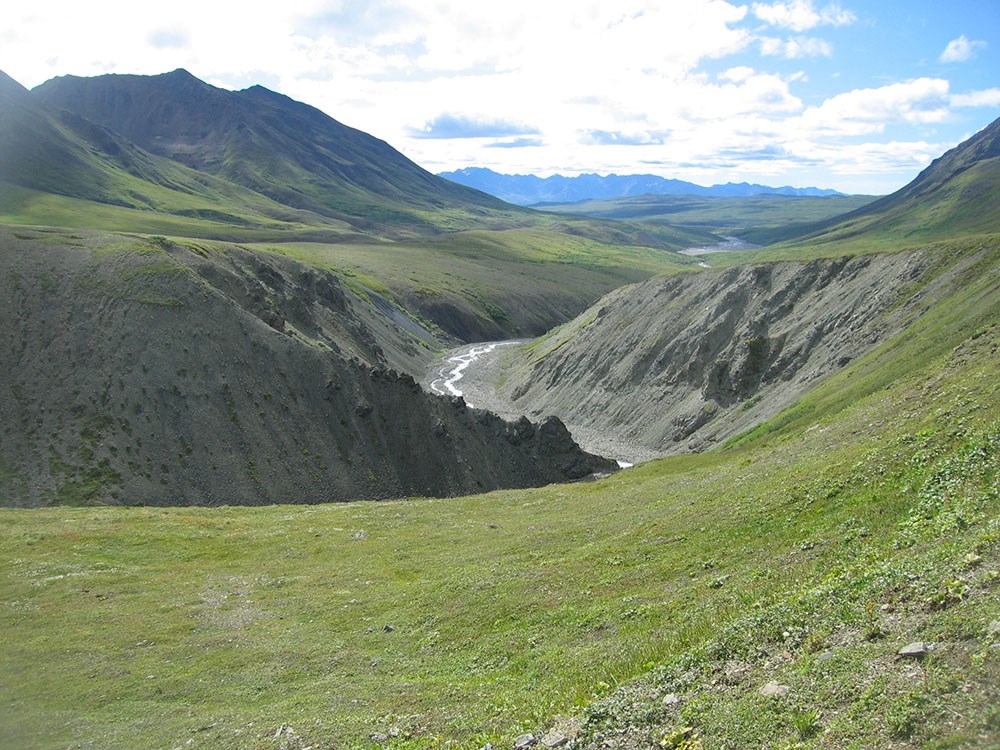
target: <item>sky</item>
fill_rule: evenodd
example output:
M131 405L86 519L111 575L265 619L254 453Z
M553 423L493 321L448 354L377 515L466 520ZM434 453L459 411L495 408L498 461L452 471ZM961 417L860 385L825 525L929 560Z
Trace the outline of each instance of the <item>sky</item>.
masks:
M225 0L176 0L156 4L124 0L6 0L0 23L0 69L29 88L58 75L155 74L181 68L214 85L235 91L258 83L318 108L341 122L383 139L432 173L475 166L519 174L651 174L709 185L729 181L830 188L852 193L885 194L903 186L936 157L1000 117L1000 0L771 0L743 2L716 0L289 0L250 3Z

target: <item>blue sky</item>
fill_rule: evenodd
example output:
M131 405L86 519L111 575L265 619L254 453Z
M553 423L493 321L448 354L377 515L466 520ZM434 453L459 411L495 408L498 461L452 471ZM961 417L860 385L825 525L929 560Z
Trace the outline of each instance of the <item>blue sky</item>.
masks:
M1000 2L765 0L756 3L715 0L506 0L501 3L472 0L290 0L271 4L193 0L151 5L122 0L85 2L11 1L0 19L0 69L30 87L59 74L158 73L184 67L211 84L236 89L259 83L318 107L342 122L381 137L432 172L482 165L499 171L537 174L650 173L707 184L734 181L831 187L847 192L886 193L903 186L935 157L1000 117Z

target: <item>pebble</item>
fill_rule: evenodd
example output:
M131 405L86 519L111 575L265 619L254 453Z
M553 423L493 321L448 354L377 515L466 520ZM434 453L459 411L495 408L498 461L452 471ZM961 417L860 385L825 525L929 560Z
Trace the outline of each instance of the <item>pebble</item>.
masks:
M904 658L921 658L927 654L930 650L929 645L925 642L912 642L897 652L898 656Z
M531 734L525 734L516 738L514 742L514 750L524 750L537 744L537 739Z
M548 748L561 748L569 742L569 738L561 733L553 730L547 734L542 739L542 745Z
M790 691L790 686L780 684L772 680L760 688L759 693L766 696L782 696L787 695Z
M663 705L675 705L680 703L680 697L675 693L671 693L664 696L663 701Z

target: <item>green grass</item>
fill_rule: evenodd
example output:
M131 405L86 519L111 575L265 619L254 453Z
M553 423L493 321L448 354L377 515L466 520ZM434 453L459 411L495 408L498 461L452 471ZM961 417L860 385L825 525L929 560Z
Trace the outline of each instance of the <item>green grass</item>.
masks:
M966 326L934 310L942 338L917 366L882 367L883 379L839 402L851 379L829 381L817 392L811 418L786 425L728 452L667 458L596 482L455 499L297 507L190 509L66 508L0 512L0 627L5 644L0 653L0 740L5 747L174 747L186 744L209 747L371 747L370 734L385 734L391 747L500 745L561 715L580 714L588 737L624 718L654 740L690 725L689 739L710 748L776 740L805 746L880 747L907 737L974 748L981 732L995 732L997 652L986 648L987 625L1000 616L993 580L1000 564L998 479L1000 323L995 305ZM895 666L894 652L913 639L939 643L915 682ZM756 687L773 678L794 688L788 702L760 697ZM619 688L639 676L634 690L655 700L634 711ZM887 635L867 641L872 601ZM909 359L921 350L889 344L881 356ZM714 686L734 663L745 671L723 691ZM671 714L658 700L668 690L685 698ZM821 731L808 730L808 713L815 712ZM949 710L964 717L949 728ZM862 378L866 364L849 367Z
M809 224L853 210L873 201L871 196L798 197L780 196L756 196L740 198L705 197L685 195L667 196L648 195L635 197L592 201L545 207L548 211L564 214L580 215L702 230L722 235L736 234L742 236L751 230L758 231L798 224Z
M285 255L308 264L335 271L355 283L396 300L401 306L430 319L433 309L445 304L482 323L478 335L496 338L538 334L568 319L613 288L663 273L673 273L694 268L694 260L652 247L610 245L593 239L555 232L541 226L498 231L458 232L433 240L386 243L271 243L250 245L253 249Z

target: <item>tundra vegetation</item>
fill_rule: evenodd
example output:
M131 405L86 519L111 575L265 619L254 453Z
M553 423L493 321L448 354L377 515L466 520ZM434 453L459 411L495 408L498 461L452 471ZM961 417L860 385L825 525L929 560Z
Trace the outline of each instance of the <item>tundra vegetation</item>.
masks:
M0 162L3 359L0 494L0 514L0 746L14 748L483 748L526 743L583 748L979 748L1000 746L1000 226L996 220L998 123L937 162L904 190L835 219L811 202L781 204L808 207L795 237L762 220L755 253L711 256L716 265L910 251L930 260L931 276L914 275L899 300L921 301L859 355L812 379L809 388L709 451L671 456L596 480L437 498L378 476L382 467L433 450L432 434L479 453L421 468L421 481L453 480L440 494L497 478L482 467L509 463L490 441L524 449L522 429L419 393L413 378L446 345L481 336L533 335L567 324L527 351L538 359L565 352L602 312L586 308L611 289L659 274L696 274L696 261L671 251L715 239L727 209L702 228L530 212L436 180L387 147L259 86L230 96L179 72L155 78L62 79L30 93L0 74L0 144L26 158ZM359 487L389 501L294 504L300 495L265 496L278 480L284 488ZM81 93L93 84L136 105L92 112ZM179 154L158 145L149 122L167 122L188 140ZM346 171L333 143L347 144L363 168ZM213 507L188 506L204 485L232 494L197 497ZM959 280L921 298L920 286L941 278ZM234 118L246 124L239 139L219 139L230 130ZM155 504L136 505L134 497L155 490ZM173 120L161 117L164 96L174 103ZM311 138L273 128L285 121Z

